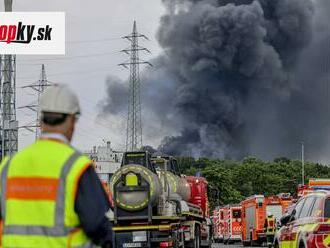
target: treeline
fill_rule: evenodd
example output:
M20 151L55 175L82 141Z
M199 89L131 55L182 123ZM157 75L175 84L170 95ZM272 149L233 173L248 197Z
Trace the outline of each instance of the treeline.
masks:
M282 192L289 192L295 196L298 185L301 183L301 162L297 160L292 160L285 158L278 158L271 162L261 160L253 157L249 157L241 161L221 160L216 160L204 158L196 160L192 158L177 158L183 174L190 175L194 175L199 171L208 180L210 187L209 195L211 206L233 203L237 203L249 196L256 194L273 195ZM317 163L305 162L305 182L308 182L309 178L330 178L330 167Z

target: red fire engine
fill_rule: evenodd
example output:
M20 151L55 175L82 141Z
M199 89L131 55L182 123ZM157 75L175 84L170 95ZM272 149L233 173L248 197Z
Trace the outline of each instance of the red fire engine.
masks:
M213 210L213 213L211 217L212 221L212 225L213 237L214 242L217 243L219 242L220 229L219 220L219 207L217 207L217 208Z
M220 243L222 242L227 243L231 243L237 241L241 241L241 206L237 205L229 205L225 206L216 208L213 213L213 231L214 235L213 238L216 243Z
M223 242L224 228L224 208L218 206L214 211L213 214L213 238L215 243L221 243Z
M241 206L237 205L228 205L223 208L223 214L224 218L223 219L223 240L225 244L228 243L232 243L237 241L241 241Z
M252 196L241 202L242 210L242 241L244 246L253 245L259 245L265 242L272 242L275 233L276 221L278 221L292 201L290 194L281 194L277 196L272 196L266 197L262 195L256 195Z

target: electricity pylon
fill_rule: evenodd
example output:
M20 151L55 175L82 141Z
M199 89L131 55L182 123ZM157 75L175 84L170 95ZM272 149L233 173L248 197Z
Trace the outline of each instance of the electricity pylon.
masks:
M148 40L146 36L137 32L136 21L134 21L132 33L122 38L131 41L131 46L128 48L120 51L130 55L130 60L119 65L130 69L129 90L128 114L127 121L126 144L126 151L135 151L139 150L142 146L142 132L141 109L140 88L139 65L146 64L152 66L150 62L139 60L139 52L142 51L150 52L149 50L143 47L139 46L139 38L142 38Z
M0 100L1 122L1 128L0 132L1 144L0 153L1 151L1 159L5 156L11 156L17 151L18 147L18 123L16 119L16 55L0 55L0 94L1 102ZM5 12L12 12L12 0L4 0L5 8Z
M36 83L29 85L24 86L21 88L29 88L33 90L37 93L37 103L35 104L31 104L18 108L19 109L29 109L36 113L36 118L35 122L31 125L26 125L19 128L24 128L32 132L35 132L35 139L37 139L40 135L40 112L39 108L40 98L41 95L47 87L51 85L51 84L47 79L46 72L44 64L42 64L40 78Z

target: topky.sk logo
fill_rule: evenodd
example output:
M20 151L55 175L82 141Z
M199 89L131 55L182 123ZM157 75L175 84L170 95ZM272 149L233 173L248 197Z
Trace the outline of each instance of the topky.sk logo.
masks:
M48 55L54 55L56 54L61 55L65 54L65 12L0 12L0 54L24 54L39 55L43 54Z
M51 35L52 29L49 25L45 25L47 26L43 28L41 27L37 29L37 31L36 29L36 25L25 25L21 22L20 22L16 25L0 25L0 42L4 42L9 43L13 42L16 43L24 43L29 44L32 40L51 40Z

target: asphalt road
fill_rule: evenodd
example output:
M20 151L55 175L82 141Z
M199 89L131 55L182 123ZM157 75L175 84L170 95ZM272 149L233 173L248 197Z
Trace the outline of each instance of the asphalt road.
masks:
M212 248L241 248L243 247L240 243L236 243L234 244L230 244L226 245L222 244L214 244L213 243ZM266 247L265 245L264 247Z
M235 243L237 244L231 244L227 245L221 244L214 244L213 243L212 248L239 248L244 247L239 243Z

